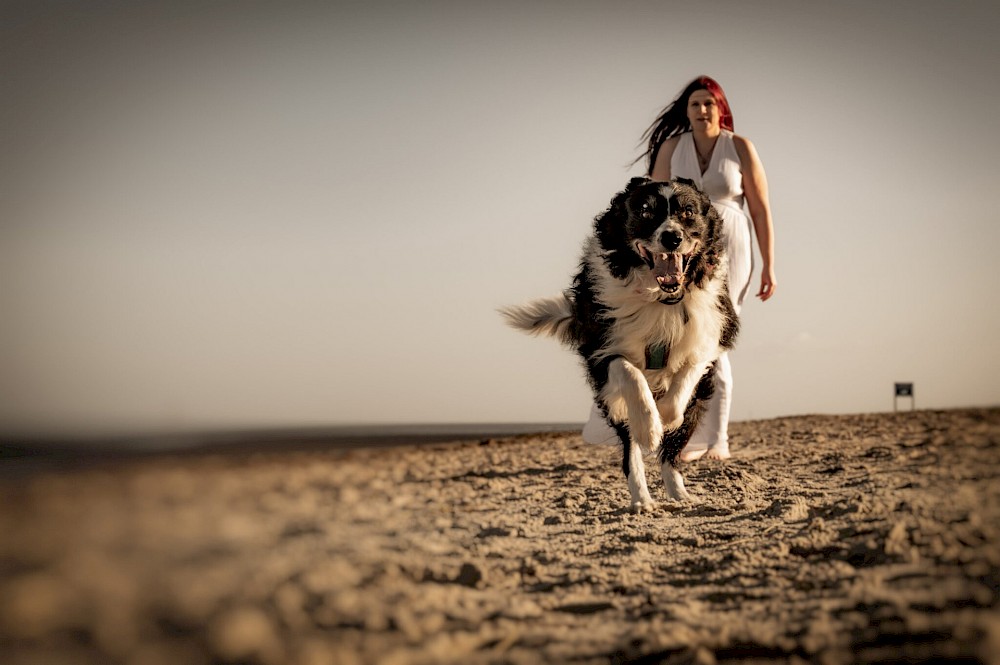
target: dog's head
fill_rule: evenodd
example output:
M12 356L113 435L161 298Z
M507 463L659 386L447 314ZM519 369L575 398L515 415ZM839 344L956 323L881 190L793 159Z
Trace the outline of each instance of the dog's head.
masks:
M607 211L595 220L595 230L610 270L616 278L625 279L632 270L648 271L647 282L654 288L659 287L658 299L665 304L680 303L690 286L700 286L719 261L721 250L719 235L722 221L707 196L697 189L692 181L678 178L667 182L652 181L647 178L633 178L624 191L616 195Z

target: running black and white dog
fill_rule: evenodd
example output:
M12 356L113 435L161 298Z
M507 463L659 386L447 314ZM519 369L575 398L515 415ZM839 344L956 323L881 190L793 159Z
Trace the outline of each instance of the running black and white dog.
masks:
M647 488L643 455L658 452L666 494L674 500L690 500L677 464L678 456L690 438L711 395L716 359L733 346L739 327L727 285L727 264L721 219L708 198L687 179L658 182L635 177L613 199L608 209L595 219L593 234L585 242L580 269L571 287L560 296L500 309L510 325L530 333L552 335L582 355L598 406L623 443L623 468L631 495L630 509L638 513L655 505Z

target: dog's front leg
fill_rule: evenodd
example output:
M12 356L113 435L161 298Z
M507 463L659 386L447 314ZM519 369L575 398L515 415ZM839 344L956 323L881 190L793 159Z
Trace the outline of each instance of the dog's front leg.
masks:
M678 429L683 423L685 411L693 395L697 384L708 368L709 363L698 363L690 365L685 365L672 377L664 398L659 401L659 415L661 416L664 430L671 431Z
M611 422L627 422L631 437L645 453L655 452L662 443L664 429L655 399L641 370L624 358L618 357L611 361L608 367L607 381L600 397L607 407Z
M627 482L631 498L629 507L630 511L637 514L652 509L656 504L649 493L642 450L632 438L627 425L620 422L610 422L623 444L623 457L622 466Z
M683 477L673 461L663 461L661 467L661 474L664 485L664 489L668 497L676 501L691 502L692 498L685 487Z
M655 504L648 489L643 458L643 453L657 450L662 442L663 430L656 404L647 382L641 371L624 358L615 358L608 366L608 380L600 397L607 410L608 418L623 444L623 471L627 481L631 498L630 509L636 513L651 509Z

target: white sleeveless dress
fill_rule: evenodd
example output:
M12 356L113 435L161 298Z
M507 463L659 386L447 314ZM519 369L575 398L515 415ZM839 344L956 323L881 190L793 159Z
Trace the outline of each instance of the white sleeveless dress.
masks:
M710 199L723 220L723 237L727 244L730 294L733 305L738 315L749 287L753 264L751 220L744 210L744 195L741 164L731 131L721 130L704 175L700 172L693 136L690 132L681 135L671 159L671 176L691 179ZM680 457L685 460L697 459L710 448L725 456L729 454L728 431L733 385L731 364L728 352L722 354L717 365L714 384L715 391L702 419Z
M708 195L723 221L723 236L727 245L729 269L729 289L734 308L738 314L748 289L753 266L751 219L744 211L744 195L741 164L735 146L732 132L722 129L704 174L700 172L692 133L681 134L671 158L671 176L687 178L695 182L696 186ZM685 461L697 459L710 448L728 456L728 428L733 382L731 365L727 352L719 358L715 375L714 394L700 423L680 457ZM598 444L620 444L617 434L607 424L595 403L582 433L584 442Z
M726 241L729 260L729 286L731 298L738 314L749 286L752 269L751 219L744 211L744 196L741 165L733 138L733 133L727 130L721 131L704 175L700 171L692 133L682 134L672 155L670 171L672 177L681 177L693 180L698 188L708 195L724 222L723 236Z

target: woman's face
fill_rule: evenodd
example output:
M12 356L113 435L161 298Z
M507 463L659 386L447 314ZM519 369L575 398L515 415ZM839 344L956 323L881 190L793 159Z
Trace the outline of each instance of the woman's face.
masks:
M703 89L694 91L689 97L687 107L687 116L693 129L703 131L709 131L718 130L720 125L720 113L718 105L714 97L709 91Z

